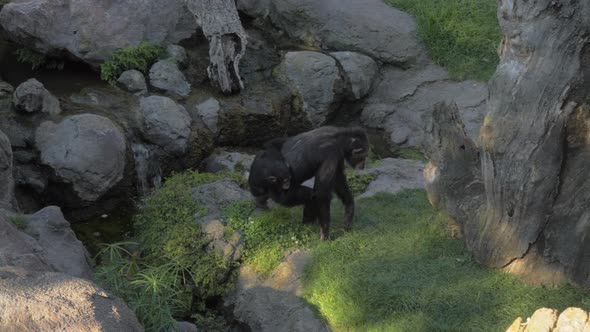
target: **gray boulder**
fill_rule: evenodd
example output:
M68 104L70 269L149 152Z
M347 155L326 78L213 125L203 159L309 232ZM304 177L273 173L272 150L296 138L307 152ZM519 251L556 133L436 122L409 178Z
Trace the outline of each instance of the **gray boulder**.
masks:
M363 170L357 172L360 174L370 174L375 177L368 186L364 193L359 196L359 198L370 197L381 192L395 194L405 189L425 189L425 182L423 173L424 169L424 164L422 161L403 159L386 158L379 161L377 165L373 167Z
M14 93L14 103L17 110L28 113L40 112L47 113L54 115L61 113L60 103L57 98L50 93L43 85L42 83L33 78L32 78L20 84L16 89Z
M121 74L117 81L117 85L127 91L135 95L143 95L147 94L147 86L146 81L144 75L140 72L136 70L127 70Z
M113 187L122 179L125 166L126 142L125 138L117 126L109 119L101 116L90 114L81 114L68 117L58 124L47 121L42 123L37 130L35 136L36 145L41 154L41 163L51 167L55 173L63 182L71 184L74 191L80 199L91 202L96 200Z
M25 233L35 238L46 254L46 262L56 270L76 277L87 279L92 279L93 273L90 265L91 259L89 254L86 249L76 236L70 227L70 223L65 219L59 207L55 206L48 206L33 214L26 216L26 224Z
M7 136L0 130L0 208L5 208L9 209L13 207L14 199L14 190L13 167L13 157L11 144Z
M207 128L215 135L218 133L218 126L219 114L221 110L220 104L218 100L214 98L208 98L208 99L199 104L196 105L194 109L194 114L193 118L197 118L201 119Z
M4 110L8 110L11 108L12 104L12 100L14 91L14 87L8 83L0 80L0 111Z
M274 270L272 276L266 279L261 277L252 269L244 264L240 269L235 294L225 300L234 305L234 315L236 319L250 327L253 331L270 332L283 332L330 331L324 322L317 318L313 311L300 297L302 288L301 281L304 266L312 259L307 251L298 250L289 254L287 258Z
M160 1L129 0L123 1L65 0L31 0L29 1L14 1L5 5L0 14L0 23L10 39L46 54L59 55L65 51L84 62L97 66L109 58L116 49L138 45L142 41L167 44L176 42L188 38L196 32L197 27L194 17L186 8L182 0Z
M44 250L34 238L18 230L14 223L10 219L16 216L13 214L0 213L0 267L7 266L11 266L20 267L30 271L55 271L48 262L46 254Z
M412 17L388 5L381 0L238 0L238 9L251 16L258 17L268 17L275 26L286 32L289 37L297 39L304 45L320 47L324 49L349 50L365 54L386 63L407 64L414 62L424 54L424 50L417 36L416 25Z
M222 209L226 206L233 202L250 199L250 195L249 192L241 188L234 182L230 180L219 180L214 182L198 186L192 189L192 197L194 200L207 207L207 214L203 216L198 216L201 220L206 221L216 219L221 219L222 215Z
M182 46L176 45L167 45L166 50L167 60L169 60L173 61L179 65L181 67L185 67L188 63L188 57L186 51Z
M307 115L313 126L317 127L323 124L327 116L333 109L339 93L343 90L344 86L335 60L331 57L318 52L304 51L298 52L288 52L281 63L277 68L275 72L277 77L291 87L301 99L303 103L303 110Z
M184 107L176 103L168 97L158 96L150 96L140 99L140 111L143 117L143 132L148 141L161 147L165 152L179 156L185 154L187 147L187 141L191 132L191 119Z
M334 52L329 54L334 57L339 63L345 77L348 86L349 92L356 100L360 99L364 97L368 94L377 73L378 67L377 63L371 58L365 55L353 52Z
M0 309L0 330L8 332L33 331L121 331L138 332L144 330L133 313L122 300L109 294L90 281L59 273L49 272L33 272L13 267L1 267L0 272Z
M216 150L207 158L203 162L205 171L214 173L222 171L226 171L239 172L247 177L252 163L254 159L254 155L236 152L220 150Z
M164 92L183 97L187 97L191 91L191 86L187 81L183 73L179 70L178 66L175 62L168 60L162 60L155 63L150 69L149 74L150 85L155 88Z
M459 108L461 116L466 125L466 130L469 136L477 142L479 134L479 130L486 112L486 100L488 95L487 84L474 81L465 81L461 82L451 81L446 70L436 65L429 65L423 68L416 68L405 70L395 67L387 66L382 69L382 77L375 85L371 94L368 98L361 115L361 121L365 126L373 128L384 129L394 144L413 147L421 147L424 143L426 130L432 117L432 112L435 104L442 101L455 101Z
M34 164L28 164L33 160L29 160L24 164L16 166L15 169L14 176L15 184L19 186L29 187L39 194L43 193L46 189L48 180L42 173L40 169ZM15 152L15 160L17 159ZM25 151L18 151L21 152L27 152Z

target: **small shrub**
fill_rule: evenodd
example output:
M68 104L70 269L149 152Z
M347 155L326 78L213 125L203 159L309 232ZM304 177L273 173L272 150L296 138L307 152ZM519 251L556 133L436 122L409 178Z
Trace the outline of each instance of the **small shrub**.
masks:
M14 215L16 216L9 217L9 219L17 228L22 230L26 228L27 226L27 220L25 216L23 215Z
M101 66L101 79L113 84L124 71L134 69L146 74L151 65L158 61L164 53L164 49L162 46L153 44L146 42L142 42L136 47L129 47L116 50L109 61L104 62Z
M17 57L17 61L24 64L30 64L32 71L40 67L46 63L47 59L45 55L34 51L28 48L20 48L15 51Z
M365 192L368 186L375 178L375 176L371 174L360 174L354 171L346 171L347 182L354 196L355 195L361 194Z

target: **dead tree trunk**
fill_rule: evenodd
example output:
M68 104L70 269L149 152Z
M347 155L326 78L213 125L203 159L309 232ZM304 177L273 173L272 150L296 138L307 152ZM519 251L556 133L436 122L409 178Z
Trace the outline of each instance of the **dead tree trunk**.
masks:
M480 131L480 148L481 168L466 174L481 174L484 186L480 195L468 190L461 196L449 201L448 196L458 196L456 188L442 185L439 179L432 179L438 196L446 197L451 206L442 205L455 215L453 208L465 205L465 200L473 202L474 197L481 197L481 205L466 212L460 219L466 243L478 261L488 266L512 269L524 270L522 264L530 264L544 271L547 266L554 266L572 280L590 286L590 257L586 248L590 250L590 183L585 170L590 163L590 115L583 110L590 94L590 2L585 0L558 1L552 0L500 0L497 17L505 35L500 64L490 83L489 112ZM433 164L444 162L444 158L433 159ZM437 149L442 155L448 155L449 151ZM441 173L442 178L449 177L449 171ZM458 162L465 169L469 162ZM445 127L441 122L433 127ZM449 168L439 164L438 169Z
M237 9L234 0L186 0L188 9L192 12L196 19L198 24L202 29L209 42L209 52L210 64L207 69L208 75L213 85L217 87L224 93L228 94L238 92L244 88L243 83L239 74L239 63L246 50L246 34L240 21Z

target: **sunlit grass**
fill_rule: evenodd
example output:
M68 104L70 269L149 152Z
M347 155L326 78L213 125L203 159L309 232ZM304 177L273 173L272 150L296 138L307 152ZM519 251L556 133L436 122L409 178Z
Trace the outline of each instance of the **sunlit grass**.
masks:
M430 55L436 63L445 67L449 70L452 78L459 79L489 80L498 63L497 48L501 39L501 33L496 16L497 0L385 0L390 4L415 16L418 26L419 35L426 45Z
M359 201L354 230L349 233L341 233L333 241L316 244L312 249L313 260L306 270L304 281L305 298L317 308L320 313L335 331L503 331L518 316L529 317L536 309L544 306L562 310L570 306L590 307L590 297L582 291L569 286L552 289L527 285L510 275L480 267L474 262L461 241L450 237L447 228L449 220L443 213L432 208L428 203L424 192L419 190L404 192L395 196L384 194ZM335 213L337 219L342 213Z

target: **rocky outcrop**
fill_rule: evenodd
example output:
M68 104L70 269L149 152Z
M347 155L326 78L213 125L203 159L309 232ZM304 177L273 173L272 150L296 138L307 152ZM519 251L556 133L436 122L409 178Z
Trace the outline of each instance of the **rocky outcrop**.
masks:
M34 238L18 230L16 226L15 219L9 220L16 217L11 213L0 213L0 267L9 266L20 267L28 271L55 271L50 265L47 260L47 256L44 250ZM20 228L26 225L19 225ZM26 221L21 219L20 222Z
M476 142L479 135L479 128L487 111L486 104L488 93L486 83L471 81L456 82L450 80L447 72L444 68L434 65L429 65L423 68L403 70L399 68L388 66L382 69L381 79L377 82L362 112L361 119L364 125L373 128L384 129L393 144L420 148L425 141L426 125L432 117L432 112L436 103L447 101L455 101L465 124L468 135Z
M164 152L179 156L185 153L187 148L187 141L191 132L191 117L186 111L184 107L178 104L169 98L161 96L151 96L140 99L140 111L142 115L143 127L143 133L148 141L155 144L164 150Z
M214 173L223 171L239 172L247 177L252 163L254 159L254 155L236 152L220 150L216 150L208 157L203 162L205 172L210 172Z
M329 54L336 59L344 77L347 87L347 95L351 96L356 100L360 99L366 96L369 92L377 73L378 67L377 63L371 58L363 54L352 52L345 51L341 52L333 52Z
M17 87L14 93L14 104L17 110L28 113L42 112L54 115L61 113L60 103L57 98L50 93L44 86L42 83L33 78L24 82Z
M14 193L13 164L13 156L11 144L7 136L0 130L0 208L5 208L9 209L13 207Z
M149 77L150 85L154 88L165 93L167 93L173 96L186 97L191 93L191 86L187 81L183 73L180 71L176 62L169 60L162 60L155 63L151 68L149 72Z
M277 77L291 87L295 93L299 96L303 104L302 108L312 125L317 127L323 124L330 112L334 110L334 104L337 100L339 95L344 89L344 83L340 75L335 59L331 57L318 52L304 51L298 52L288 52L279 66L276 68L275 73Z
M10 39L49 55L61 55L64 51L76 58L95 66L108 59L116 49L137 45L143 41L168 44L188 38L197 31L197 27L194 17L186 8L183 1L178 0L168 1L153 1L147 2L140 0L111 1L75 0L32 0L7 3L0 13L0 24Z
M140 72L136 70L128 70L123 72L117 80L117 85L127 91L135 95L143 95L147 94L147 86L146 81L144 75Z
M0 330L8 332L35 331L127 331L131 332L143 330L132 311L127 307L123 301L109 294L88 280L81 279L60 273L48 272L34 272L12 267L0 267L0 324Z
M557 310L546 308L542 308L535 311L532 316L525 321L523 318L519 317L511 324L505 332L535 332L539 331L550 332L581 332L590 330L589 314L584 310L579 308L571 307L566 309L560 314Z
M166 54L167 60L175 62L179 67L185 67L188 63L188 57L186 51L182 46L176 45L168 45L166 48Z
M343 50L354 51L368 55L375 59L388 63L396 63L404 66L417 61L425 52L418 39L415 22L409 15L391 7L381 0L325 0L321 1L309 0L238 0L238 9L251 16L269 19L273 25L285 32L290 37L299 41L308 47L313 46L331 50Z
M226 300L234 306L233 312L236 319L250 327L254 331L268 332L283 331L303 332L308 331L330 331L324 322L317 318L312 310L300 297L302 286L300 281L304 266L312 259L307 251L298 250L289 254L287 258L273 271L273 275L266 279L259 276L254 270L247 266L242 266L240 269L235 293Z
M221 110L220 104L218 100L214 98L209 98L204 101L196 105L193 112L193 119L198 118L202 120L205 125L214 135L218 135L218 126L219 114Z
M35 143L41 155L40 159L41 163L50 167L61 181L71 184L76 195L84 201L95 201L112 188L122 179L125 166L126 142L125 138L117 126L107 118L92 114L82 114L67 117L58 124L48 121L42 123L37 130L35 136Z
M65 219L59 207L53 206L49 206L31 215L24 217L26 224L23 231L34 238L45 252L46 261L55 271L59 271L77 277L87 279L91 279L93 275L90 256L86 249L76 236L70 227L70 223Z
M422 161L403 159L386 158L379 161L377 165L361 171L356 171L360 174L371 174L374 178L368 186L364 193L357 198L371 197L380 192L395 194L405 189L423 189L425 185L423 173L424 165Z

